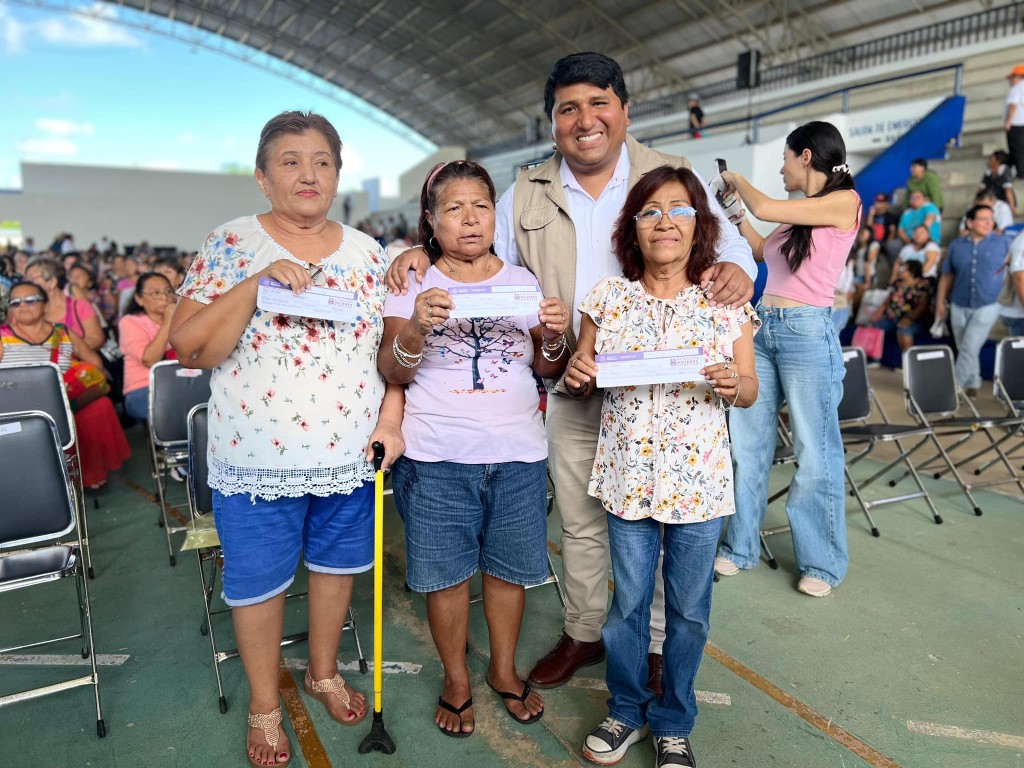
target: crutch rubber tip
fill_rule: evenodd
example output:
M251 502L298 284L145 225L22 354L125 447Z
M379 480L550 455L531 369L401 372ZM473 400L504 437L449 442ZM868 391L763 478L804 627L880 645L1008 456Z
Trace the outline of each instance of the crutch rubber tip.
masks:
M936 515L935 514L934 519L935 524L941 524L943 523L943 519L940 515Z
M396 749L395 743L385 729L381 712L374 712L370 731L360 744L358 750L360 754L366 754L372 751L380 751L386 754L393 754Z

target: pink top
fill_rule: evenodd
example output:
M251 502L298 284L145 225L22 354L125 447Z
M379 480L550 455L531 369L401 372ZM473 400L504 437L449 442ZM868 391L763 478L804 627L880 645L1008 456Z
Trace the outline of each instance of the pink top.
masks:
M125 394L149 386L149 367L144 365L141 358L145 348L159 332L160 325L143 312L122 317L119 322L119 345L124 355L124 383L123 390ZM172 349L168 343L167 350Z
M821 226L812 227L812 240L810 254L795 273L791 271L780 250L790 230L790 225L782 225L776 228L764 242L763 255L768 271L764 293L794 300L810 306L832 307L835 297L835 291L860 226L861 208L858 203L856 222L851 229L843 231L833 227Z
M426 339L422 362L413 381L407 386L403 433L406 443L405 456L415 460L429 462L445 461L464 464L541 461L547 457L547 443L539 405L539 393L532 373L533 345L530 329L540 323L536 314L530 316L450 319L442 326L436 324L434 334ZM384 307L384 317L410 318L417 294L432 287L448 288L467 285L449 279L436 267L429 268L421 285L410 274L409 291L403 296L389 292ZM505 264L497 274L472 286L538 285L536 278L524 268Z
M83 323L90 318L95 317L96 313L90 302L83 299L69 297L65 297L65 317L64 322L65 326L78 335L84 338L85 334Z

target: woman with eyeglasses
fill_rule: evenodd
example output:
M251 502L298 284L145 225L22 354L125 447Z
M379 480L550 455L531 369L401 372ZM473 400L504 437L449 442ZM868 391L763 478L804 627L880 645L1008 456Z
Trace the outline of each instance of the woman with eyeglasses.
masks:
M711 210L703 184L691 170L662 166L644 175L629 193L613 232L613 245L624 274L601 280L581 303L582 324L577 348L567 367L565 382L572 397L589 398L601 382L596 355L682 350L694 351L692 375L662 383L605 387L601 415L602 426L589 491L607 509L609 538L615 583L612 606L602 631L607 656L608 716L585 738L584 756L599 764L618 763L630 745L653 733L660 741L659 755L677 755L664 765L694 765L688 738L697 716L694 682L708 633L714 558L724 518L734 512L731 453L726 423L727 408L748 408L758 397L752 338L759 323L749 304L738 308L711 305L700 287L700 274L716 261L723 227ZM650 608L654 593L655 570L663 547L666 621L661 698L647 689Z
M127 416L140 421L148 421L149 369L159 361L173 358L174 353L169 343L170 323L178 299L166 277L150 271L139 277L125 314L118 323L119 344L124 357L124 405Z
M15 364L56 362L62 374L67 372L75 361L82 361L102 369L103 359L77 333L60 323L53 323L47 319L48 294L37 283L22 281L12 285L9 311L6 324L0 327L0 364ZM73 412L78 440L83 486L96 489L106 483L108 472L119 468L130 456L131 452L111 400L104 396Z
M848 564L844 486L844 451L837 417L845 368L837 333L831 318L835 291L860 225L862 205L847 164L844 140L837 129L829 123L814 120L795 129L787 136L781 173L786 192L800 192L804 197L781 200L768 197L740 175L726 170L718 181L730 212L757 259L768 266L767 284L757 309L764 328L755 341L756 363L763 393L753 408L730 414L736 473L736 514L730 521L714 568L723 577L757 566L760 556L760 527L766 511L768 483L775 443L764 436L775 434L779 410L786 403L798 466L786 502L799 574L797 590L812 597L825 597L845 578ZM744 203L758 219L781 224L765 238L745 219Z
M382 330L387 256L370 237L329 218L341 168L341 142L334 127L322 115L284 111L264 125L256 154L256 181L270 204L270 211L229 221L209 235L178 292L182 297L172 318L170 339L184 367L212 368L208 473L216 524L225 557L223 594L229 605L250 690L246 753L252 766L282 766L292 758L279 707L279 665L285 592L293 579L301 552L308 571L309 655L304 687L340 725L356 725L366 716L366 700L337 673L338 647L353 588L354 575L373 568L373 441L385 444L385 468L403 451L401 387L387 388L376 364Z

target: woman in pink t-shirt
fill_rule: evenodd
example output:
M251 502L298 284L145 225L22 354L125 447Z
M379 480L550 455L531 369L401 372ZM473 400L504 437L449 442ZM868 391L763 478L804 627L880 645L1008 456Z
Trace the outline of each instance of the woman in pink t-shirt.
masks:
M763 328L754 340L757 374L760 381L759 399L751 408L731 411L730 422L735 468L736 513L726 531L714 569L725 577L756 566L760 555L759 529L766 511L768 479L775 443L763 437L774 434L780 407L787 405L798 467L787 497L787 513L792 529L801 593L820 598L826 595L845 578L848 562L845 522L844 455L837 414L845 368L831 314L835 290L860 224L861 206L845 157L845 146L839 131L829 123L814 121L797 128L787 138L781 172L786 192L802 192L803 199L772 200L739 174L726 171L714 182L730 217L751 246L755 258L768 264L768 279L757 310ZM765 239L745 219L743 207L735 192L760 220L780 223Z
M149 369L156 363L166 358L171 348L168 342L171 318L176 302L176 296L167 278L153 271L139 276L125 314L119 322L119 344L124 356L124 397L125 411L130 417L142 421L148 421Z
M519 316L462 317L452 293L470 283L476 292L541 294L536 278L524 268L503 263L493 254L495 189L486 171L474 162L461 161L438 165L428 177L421 193L420 241L432 263L421 283L410 279L407 294L389 294L384 307L384 330L377 365L390 384L408 384L402 429L407 451L393 468L394 497L406 531L407 582L413 590L426 593L428 622L446 674L434 719L443 735L464 739L474 731L473 701L466 655L471 576L479 569L483 575L483 599L490 640L490 662L485 682L502 697L509 715L520 724L534 723L543 715L543 700L517 674L514 661L525 603L524 588L546 580L546 441L534 376L558 378L565 369L567 309L559 298L544 298L537 309Z

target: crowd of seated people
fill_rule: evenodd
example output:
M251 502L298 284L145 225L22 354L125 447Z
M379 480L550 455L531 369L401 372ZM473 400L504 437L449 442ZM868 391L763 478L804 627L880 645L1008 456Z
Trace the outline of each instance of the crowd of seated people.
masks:
M1013 260L1013 254L1024 252L1024 239L1013 240L1016 209L1012 168L1006 151L997 150L988 157L972 206L967 210L944 211L960 218L957 232L943 240L941 229L944 203L939 179L922 158L912 161L906 185L905 208L894 212L890 193L879 193L864 218L863 226L852 248L844 275L837 288L833 319L840 332L849 324L880 329L905 352L912 344L952 336L958 350L958 378L965 391L972 396L979 388L978 356L998 317L1011 334L1024 310L1014 284L1024 282L1021 259Z
M104 376L109 393L89 403L75 402L73 383L65 376L82 454L85 486L102 487L110 471L119 468L131 453L122 428L136 420L145 420L145 404L137 391L149 386L147 369L157 360L173 356L162 328L166 307L175 304L174 289L179 286L195 253L152 249L146 242L124 250L106 237L84 250L75 250L73 235L64 231L55 236L49 249L36 250L33 238L26 238L20 247L9 247L0 253L0 364L56 361L63 375L85 363L96 367ZM154 324L164 343L152 345L142 338ZM133 409L122 405L131 398ZM123 327L131 331L122 337Z

